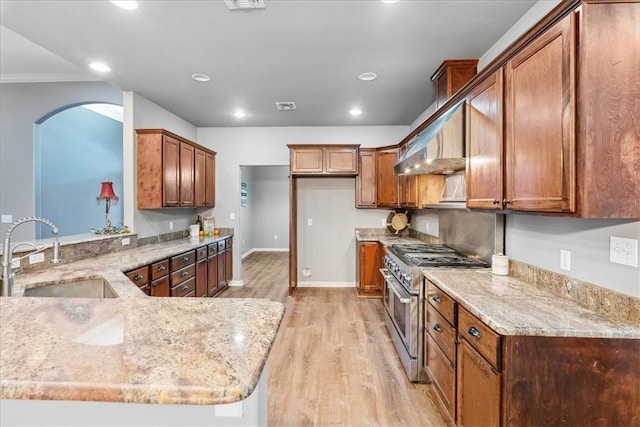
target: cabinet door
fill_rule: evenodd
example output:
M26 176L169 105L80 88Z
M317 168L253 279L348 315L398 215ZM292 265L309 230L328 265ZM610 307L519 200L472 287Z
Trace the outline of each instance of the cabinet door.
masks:
M503 116L502 101L503 87L502 70L500 69L477 86L469 95L467 99L467 155L466 178L466 204L470 208L498 209L502 207L503 193Z
M381 287L381 276L379 270L379 263L380 253L379 244L376 242L361 242L358 244L359 248L359 290L361 294L379 294Z
M211 207L215 207L215 154L207 152L205 154L205 201L204 206Z
M570 14L542 35L505 65L506 91L505 117L506 123L506 207L514 210L558 212L575 212L575 14Z
M392 208L399 207L399 182L398 177L394 175L393 168L398 159L399 152L397 148L394 149L381 150L376 153L377 179L377 207L390 207Z
M417 207L418 195L418 175L402 175L398 177L399 185L399 202L401 207ZM406 145L399 149L399 155L401 158L408 148Z
M176 206L180 206L180 141L168 136L163 136L163 205L169 207Z
M207 262L207 292L208 296L213 296L217 292L218 288L218 257L217 253L210 256Z
M457 377L457 426L500 426L500 410L501 398L500 375L492 369L491 365L461 337L458 350Z
M162 277L151 282L151 290L150 295L153 297L170 297L170 286L169 275Z
M232 264L232 249L231 247L227 247L225 251L225 284L227 285L231 283L232 279L232 271L233 273Z
M218 290L222 289L226 284L226 279L225 268L226 260L225 251L223 251L218 253L217 258L217 274L218 278L217 283Z
M196 266L196 273L195 271L196 279L195 288L196 292L195 297L203 297L207 296L207 282L208 278L207 265L207 261L205 260L197 263Z
M309 148L298 148L292 149L290 154L291 158L291 172L295 174L323 173L323 151L321 147L311 147Z
M180 144L180 206L194 206L194 178L195 148L190 144L182 142Z
M194 202L195 206L205 206L206 188L206 154L204 150L196 148L194 151Z
M374 149L361 149L359 152L359 172L356 178L356 208L374 208L377 206L376 201L376 153Z
M329 147L324 147L324 172L332 174L348 174L352 175L358 173L358 149L353 147Z
M455 419L455 398L456 374L455 367L447 358L445 354L439 347L435 341L425 329L425 361L426 369L436 389L440 395L445 406L451 417Z

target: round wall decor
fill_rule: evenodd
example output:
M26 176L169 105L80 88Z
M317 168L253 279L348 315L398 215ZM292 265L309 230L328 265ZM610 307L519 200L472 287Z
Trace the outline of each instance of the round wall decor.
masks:
M408 210L401 209L397 209L390 213L387 219L387 228L390 232L394 234L398 234L403 231L407 229L410 225L411 215Z

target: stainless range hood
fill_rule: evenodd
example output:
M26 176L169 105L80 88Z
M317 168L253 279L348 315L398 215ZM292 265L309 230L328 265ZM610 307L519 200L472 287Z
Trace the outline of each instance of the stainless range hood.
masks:
M452 174L465 168L466 161L464 157L464 101L460 101L438 117L410 142L407 150L393 167L396 175Z

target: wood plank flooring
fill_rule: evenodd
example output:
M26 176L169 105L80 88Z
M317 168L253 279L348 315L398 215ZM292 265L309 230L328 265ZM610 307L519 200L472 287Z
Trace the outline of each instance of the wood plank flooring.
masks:
M450 420L442 415L435 391L431 384L415 384L408 381L385 327L383 319L384 309L380 299L360 299L353 288L298 288L292 297L287 296L288 253L260 252L249 255L243 262L244 286L228 288L221 297L263 297L286 303L286 314L269 358L268 402L268 418L270 426L452 426Z

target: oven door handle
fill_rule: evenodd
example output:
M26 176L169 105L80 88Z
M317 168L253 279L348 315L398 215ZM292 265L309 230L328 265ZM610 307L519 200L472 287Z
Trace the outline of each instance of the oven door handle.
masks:
M394 276L388 273L388 270L384 269L379 269L380 272L384 278L388 285L388 286L396 296L401 303L406 304L411 303L411 295L407 293L407 292L403 290L399 290L395 284L396 280ZM406 294L401 296L401 293Z

